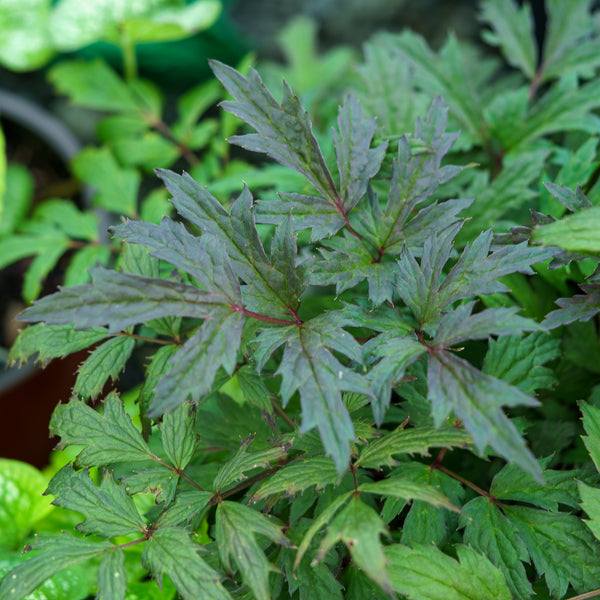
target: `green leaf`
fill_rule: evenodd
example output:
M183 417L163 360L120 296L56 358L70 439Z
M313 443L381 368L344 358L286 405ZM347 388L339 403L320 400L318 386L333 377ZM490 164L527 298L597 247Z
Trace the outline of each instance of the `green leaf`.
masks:
M418 427L407 429L400 427L394 431L383 435L380 439L371 442L368 446L364 447L355 465L365 468L379 468L383 466L395 466L399 464L392 456L399 454L411 454L416 453L429 456L429 448L438 447L448 448L459 447L464 447L471 442L471 438L464 430L450 427L444 427L437 429L430 427Z
M57 227L71 238L89 241L95 241L98 237L98 216L92 212L85 212L81 211L71 202L67 200L55 199L51 199L45 201L37 206L32 214L32 218L45 222L51 223Z
M164 415L160 428L162 445L165 452L172 465L179 470L183 470L189 463L197 447L197 441L194 429L194 419L195 413L191 405L187 404L183 404L173 411Z
M247 452L254 439L253 435L243 441L235 455L220 468L213 481L213 489L219 493L226 487L241 480L246 478L244 472L259 468L269 469L271 462L276 461L286 456L287 451L290 447L284 446L275 447L255 452Z
M123 111L138 112L138 106L132 92L114 70L101 60L90 61L76 60L71 60L58 63L50 69L48 77L60 93L67 95L74 104L88 108L105 111ZM88 149L83 156L94 156Z
M600 312L600 284L596 283L590 283L588 284L580 284L580 287L586 294L576 294L569 298L560 298L555 302L560 308L547 314L542 326L548 329L551 329L577 321L588 321L593 317Z
M241 341L242 330L245 318L242 312L233 312L229 309L215 308L207 315L204 324L168 360L172 366L156 386L154 399L148 410L148 416L155 416L176 408L190 397L196 403L211 390L216 372L221 366L231 375L236 366L237 356Z
M482 371L515 386L525 393L532 394L539 389L549 389L557 382L553 370L543 365L559 357L561 352L560 347L560 340L542 332L535 332L525 336L507 336L494 340L490 340L482 369Z
M98 570L98 592L97 596L104 599L119 600L125 600L127 588L127 574L125 570L125 554L121 548L116 547L111 551L105 552Z
M480 600L511 600L511 594L501 571L486 558L467 546L456 546L458 560L446 555L434 546L419 545L413 548L396 544L387 547L385 552L393 591L415 600L462 600L469 598Z
M50 12L50 0L35 0L26 5L16 2L4 3L2 19L0 26L0 62L9 69L17 71L29 71L43 66L53 55L53 46L48 25L48 19Z
M85 516L85 521L78 525L79 529L86 534L98 534L104 537L110 538L136 532L145 533L146 526L133 501L126 491L124 486L116 483L112 475L106 471L103 475L101 484L98 488L90 478L87 470L76 472L70 465L66 465L56 473L48 485L47 493L55 496L53 504L81 513Z
M11 264L25 257L43 255L46 253L56 256L57 248L60 248L61 255L69 246L69 240L65 235L52 226L33 223L33 230L25 234L10 235L0 239L0 268L2 269ZM40 272L39 279L45 276L44 271L48 271L45 259L42 259L40 266L33 270ZM35 282L35 277L31 279ZM57 258L53 260L56 262Z
M90 282L90 276L88 270L98 266L108 266L112 258L111 252L109 247L105 245L90 245L79 249L74 252L64 274L64 285L67 287L86 284Z
M292 496L314 487L318 491L328 485L336 483L339 478L335 465L329 457L316 456L305 459L298 458L272 475L251 495L250 502L256 502L266 497L282 494L286 496Z
M74 324L60 325L47 325L42 322L28 327L22 330L10 350L9 361L27 362L30 358L34 357L43 364L54 358L61 358L90 346L104 339L108 334L107 330L99 327L83 330L74 330Z
M24 462L4 458L0 458L0 488L2 492L0 496L0 548L20 548L25 538L32 530L36 522L44 518L52 509L48 499L41 497L47 484L47 479L34 467Z
M387 497L398 498L407 501L419 501L426 502L436 507L443 507L456 512L461 510L455 506L441 493L437 489L430 485L419 481L414 481L410 479L401 477L392 477L380 481L369 483L365 483L359 486L358 491L363 492L377 494Z
M137 170L120 167L111 153L107 148L87 148L78 153L72 162L72 168L75 175L83 182L91 186L96 190L93 199L94 206L101 208L120 215L133 216L137 214L137 207L138 193L141 177Z
M597 232L600 227L600 207L595 206L564 217L552 223L535 227L532 234L532 241L548 246L556 246L572 252L593 253L600 253L600 243Z
M107 541L94 542L67 534L55 535L57 536L38 537L33 545L33 549L43 551L32 556L8 573L2 580L0 584L0 597L12 598L10 600L24 600L26 596L36 589L46 580L63 570L102 554L107 550L113 549L113 545Z
M588 435L582 437L584 443L598 471L600 471L600 408L586 403L581 403L580 407L583 418L583 425L585 430Z
M210 506L210 502L214 495L212 492L194 490L178 492L175 500L156 522L156 526L160 528L167 527L171 527L183 524L189 525L197 517L202 514Z
M77 464L83 466L100 466L123 461L145 461L153 456L148 446L124 410L121 401L115 393L110 393L104 401L102 414L91 408L82 401L73 398L68 404L59 404L53 413L50 425L50 430L61 437L61 446L80 445L84 447L77 457Z
M227 299L221 295L176 282L142 277L127 273L118 272L98 267L91 271L92 283L87 285L64 288L37 301L20 315L19 319L30 322L41 321L59 325L74 322L79 329L101 326L107 324L109 333L115 333L128 327L151 319L168 316L184 316L205 318L219 305L227 305Z
M600 488L593 488L581 482L578 482L578 488L581 498L581 507L587 514L590 519L584 521L597 540L600 540Z
M241 572L244 583L250 587L255 596L256 600L270 600L270 595L268 581L269 572L275 570L274 566L269 562L256 538L257 534L283 546L290 546L289 542L282 532L281 527L271 519L252 509L238 503L226 501L217 505L216 518L216 538L221 561L225 569L230 573L234 571L234 563Z
M29 170L20 164L7 164L5 174L5 185L2 196L2 211L0 214L0 236L4 236L15 231L22 222L28 212L33 198L34 184L33 178Z
M491 502L488 498L479 497L470 501L462 508L461 525L465 527L463 541L475 550L484 554L493 564L501 569L514 599L523 600L529 600L534 592L527 576L523 563L529 561L529 553L526 546L517 533L515 528L496 504Z
M273 419L274 409L272 402L273 395L267 386L265 382L256 371L256 370L247 364L236 371L234 377L246 401L259 409L265 420L269 422Z
M100 395L108 379L115 381L125 366L135 346L135 339L127 336L118 336L105 342L92 351L90 355L79 367L76 381L72 392L84 398L95 399Z
M385 525L377 513L357 497L353 496L343 509L337 513L329 526L326 534L319 547L315 562L322 560L327 552L340 540L346 545L355 564L360 568L387 593L391 595L392 589L389 572L386 568L387 562L381 542L380 536L388 533Z
M484 374L469 363L447 352L435 352L429 356L428 374L429 398L432 404L432 415L436 426L440 426L452 411L461 420L479 452L483 452L487 444L507 460L513 462L541 481L541 469L512 422L508 419L502 410L501 406L536 406L538 401L503 381Z
M45 251L41 252L31 261L24 278L22 292L23 299L28 304L38 298L42 290L43 283L49 273L53 271L62 255L69 249L69 240L65 238L60 240L56 240L55 244L46 248Z
M600 575L600 544L581 520L573 515L566 513L552 512L520 506L503 506L504 512L526 545L538 573L544 576L550 592L554 597L563 597L570 583L577 592L589 591L596 588Z
M142 557L142 561L150 570L157 581L160 585L166 573L184 600L196 600L200 598L208 600L231 600L231 597L220 582L219 574L210 567L198 554L202 547L192 541L189 536L188 532L183 529L174 527L163 527L154 532L145 547Z
M482 36L489 44L499 47L510 65L521 70L528 79L533 79L536 73L537 63L536 43L534 37L534 32L531 5L525 4L519 7L514 1L492 0L487 0L481 4L480 19L491 27L493 31L485 31Z
M238 102L226 101L221 103L222 108L235 115L256 129L258 133L230 137L229 141L252 151L265 153L276 161L301 173L316 189L325 198L335 204L338 197L337 191L318 144L312 132L312 125L308 115L288 85L284 81L284 98L280 105L267 89L256 71L251 68L248 79L228 66L213 60L210 64L216 76Z
M152 356L148 365L146 372L146 376L140 392L139 401L141 414L145 416L155 396L156 387L164 375L168 372L171 367L170 360L179 348L176 344L162 345Z
M128 138L120 137L109 141L110 147L119 163L125 167L139 167L150 173L154 167L168 168L181 156L181 152L177 145L156 132L145 132L141 136Z

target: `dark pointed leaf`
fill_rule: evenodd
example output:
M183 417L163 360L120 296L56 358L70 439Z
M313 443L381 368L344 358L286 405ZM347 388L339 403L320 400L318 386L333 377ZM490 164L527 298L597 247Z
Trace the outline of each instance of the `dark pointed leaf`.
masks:
M190 404L182 404L173 411L164 415L160 428L162 445L165 452L172 465L179 470L183 470L189 463L197 447L197 440L194 428L194 423L195 411Z

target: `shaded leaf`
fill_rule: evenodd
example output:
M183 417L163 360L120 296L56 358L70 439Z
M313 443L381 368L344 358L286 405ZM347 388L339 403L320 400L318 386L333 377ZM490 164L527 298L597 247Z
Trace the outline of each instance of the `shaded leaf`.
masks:
M197 441L194 428L194 422L195 412L191 405L182 404L172 412L164 415L162 421L160 428L162 445L165 452L172 465L179 470L183 470L188 464L193 456L197 446Z
M588 321L600 312L600 283L586 283L579 286L585 294L576 294L568 298L560 298L555 302L560 308L547 314L542 326L551 329L577 321Z
M600 489L589 486L581 482L578 482L578 488L581 498L581 507L587 514L589 519L584 521L597 540L600 540Z
M111 551L105 552L98 570L98 597L103 599L120 600L125 600L127 587L127 574L125 570L125 554L121 548L116 547Z
M582 437L584 443L598 471L600 471L600 445L598 441L600 440L600 408L586 403L581 403L580 407L583 418L583 425L587 435Z

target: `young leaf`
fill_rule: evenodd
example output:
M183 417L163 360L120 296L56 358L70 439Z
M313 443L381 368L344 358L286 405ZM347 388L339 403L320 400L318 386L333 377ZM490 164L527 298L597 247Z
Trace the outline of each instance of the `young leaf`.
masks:
M508 2L500 0L487 0L481 4L480 19L491 27L493 31L484 31L483 36L485 41L492 45L500 48L510 65L521 70L528 79L533 79L536 73L537 63L536 43L533 34L533 23L531 5L525 4L520 7L512 0Z
M91 480L87 471L74 471L70 465L66 465L54 475L49 484L46 492L55 496L53 504L81 513L85 516L85 520L77 527L86 534L98 534L104 537L110 538L136 532L145 533L146 526L133 501L126 491L124 486L117 484L109 472L104 473L100 487L96 486Z
M107 337L108 331L104 328L97 327L84 330L75 330L73 324L59 325L47 325L43 323L39 323L27 327L20 333L10 350L9 361L17 361L24 363L34 356L43 364L54 358L61 358L90 346Z
M156 416L175 408L191 397L195 403L211 390L216 371L222 366L231 375L236 365L237 354L240 346L242 329L245 318L241 312L233 312L228 308L215 308L207 315L203 324L169 360L171 368L163 377L155 388L155 396L148 410L148 416Z
M248 452L248 448L252 443L254 436L251 436L245 440L243 440L237 453L221 467L213 481L213 490L220 492L229 485L245 478L244 472L257 468L269 468L272 461L276 461L284 457L287 450L285 446L270 448L254 452Z
M460 418L478 450L482 452L487 444L507 460L513 462L535 477L541 480L542 475L539 465L512 423L501 410L501 406L536 406L539 402L507 383L484 374L465 361L447 352L437 352L429 355L428 374L429 398L432 404L432 416L437 427L453 412Z
M107 341L94 350L86 360L79 366L77 378L73 389L73 393L86 398L94 399L100 395L108 379L116 380L123 369L135 346L135 341L132 337L118 336Z
M52 415L50 426L51 433L61 436L61 446L83 445L84 447L77 457L77 464L83 466L100 466L123 461L146 461L154 455L124 410L121 401L115 393L109 393L103 404L104 409L102 414L86 405L83 401L73 399L67 404L59 404Z
M469 502L462 508L461 527L465 527L463 540L475 550L484 554L493 564L501 569L514 599L519 600L529 600L534 592L527 576L523 563L529 561L529 553L525 544L517 533L515 528L497 505L482 497L477 497Z
M437 429L430 427L418 427L407 429L401 427L392 432L385 434L379 439L364 447L355 465L365 468L379 468L383 466L394 466L399 464L392 456L399 454L410 454L417 453L429 456L429 448L436 447L452 448L457 447L464 447L471 442L471 438L464 430L450 427L444 427Z
M263 483L251 497L250 502L256 502L266 497L282 494L286 496L292 496L312 487L319 490L330 484L334 484L339 478L335 465L329 457L317 456L305 459L299 458L275 473Z
M195 412L192 406L188 404L183 404L170 413L166 413L163 418L160 428L162 446L168 458L174 467L181 471L188 465L197 447L197 440L194 428L194 418Z
M113 545L107 541L94 542L64 533L56 536L38 537L29 549L42 550L43 552L33 555L5 575L0 584L0 597L15 600L23 600L46 580L68 567L81 563L112 549Z
M387 534L387 529L377 513L358 498L354 496L350 501L333 519L319 547L315 562L322 560L329 549L333 547L338 541L342 541L348 548L355 564L360 568L385 591L391 595L390 577L386 568L387 562L380 539L381 534Z
M556 378L552 370L542 365L560 356L560 340L542 332L535 332L525 336L508 336L490 340L482 369L482 371L515 386L525 393L532 394L539 389L549 389L555 384Z
M238 503L226 501L217 505L216 518L216 538L222 565L231 574L234 570L233 563L241 572L243 581L251 588L256 600L270 600L270 595L268 581L269 572L276 568L269 562L255 536L260 535L283 546L289 546L290 543L273 520L250 508Z
M188 532L181 528L171 527L164 527L155 531L144 549L142 560L160 585L166 573L184 600L195 600L202 598L208 600L231 600L231 596L221 584L219 574L210 567L197 553L203 548L192 541L189 536Z
M75 322L78 329L107 325L110 333L115 333L130 326L152 319L167 316L184 316L200 318L206 318L216 306L228 306L228 301L223 295L211 292L205 292L189 285L158 279L152 279L100 268L91 270L92 284L67 288L62 288L59 292L46 296L20 314L19 319L30 322L42 321L52 324L64 324Z
M509 506L503 506L504 512L526 545L539 574L544 576L550 593L557 597L563 597L570 583L577 592L585 592L596 588L600 575L600 544L581 520L573 515L566 513L552 512L515 505Z
M120 600L125 600L127 588L127 574L125 568L125 554L121 548L115 547L114 550L105 552L98 570L98 597L103 599Z
M447 556L434 546L418 545L413 548L397 544L386 547L385 554L389 564L388 569L393 590L414 600L463 600L467 598L477 598L477 600L511 600L511 594L501 571L486 558L467 546L456 546L458 560Z
M337 190L313 133L310 118L288 85L284 83L284 98L280 105L267 90L256 70L251 69L248 78L222 63L212 60L210 64L216 76L238 102L226 101L221 103L222 107L255 128L258 133L231 137L229 141L252 151L265 153L276 161L301 173L317 190L323 196L335 204L338 200Z

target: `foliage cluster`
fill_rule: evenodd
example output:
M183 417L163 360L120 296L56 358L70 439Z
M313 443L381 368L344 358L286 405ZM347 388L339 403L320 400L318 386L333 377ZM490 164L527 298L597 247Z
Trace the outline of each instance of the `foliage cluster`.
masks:
M130 552L159 584L169 579L180 598L408 598L549 599L594 592L600 580L600 343L598 334L600 225L597 147L600 56L597 23L588 0L548 0L548 33L542 57L536 55L529 8L497 0L485 0L480 7L486 41L499 48L501 57L484 57L452 36L438 53L413 33L379 35L366 45L364 59L339 110L331 137L314 129L303 104L287 84L276 100L253 68L241 72L214 61L210 66L231 97L220 106L248 127L223 128L233 145L268 156L279 164L254 171L266 179L247 182L233 200L214 191L224 173L204 170L219 153L215 121L203 120L207 85L194 95L193 119L183 110L172 131L212 128L206 143L210 150L191 175L157 168L174 210L159 220L136 210L137 187L108 190L100 202L130 218L111 228L113 244L120 244L118 268L93 267L90 282L64 288L35 302L20 317L28 323L10 352L15 361L54 359L90 346L94 348L81 367L72 399L55 410L50 428L77 456L48 482L54 504L85 516L75 533L39 535L31 545L35 551L0 582L0 598L21 599L59 571L92 561L99 598L127 598ZM124 84L99 63L94 67L107 84L89 94L77 62L54 67L58 86L82 104L116 112L104 126L125 132L132 122L154 137L161 111L150 87L134 79ZM139 421L131 419L117 393L110 391L94 409L90 406L141 345L149 349L146 377L138 394ZM164 165L166 150L139 159L132 144L117 159L148 167ZM279 193L252 197L270 176ZM88 164L90 177L104 176L97 156ZM175 132L166 142L183 155Z

